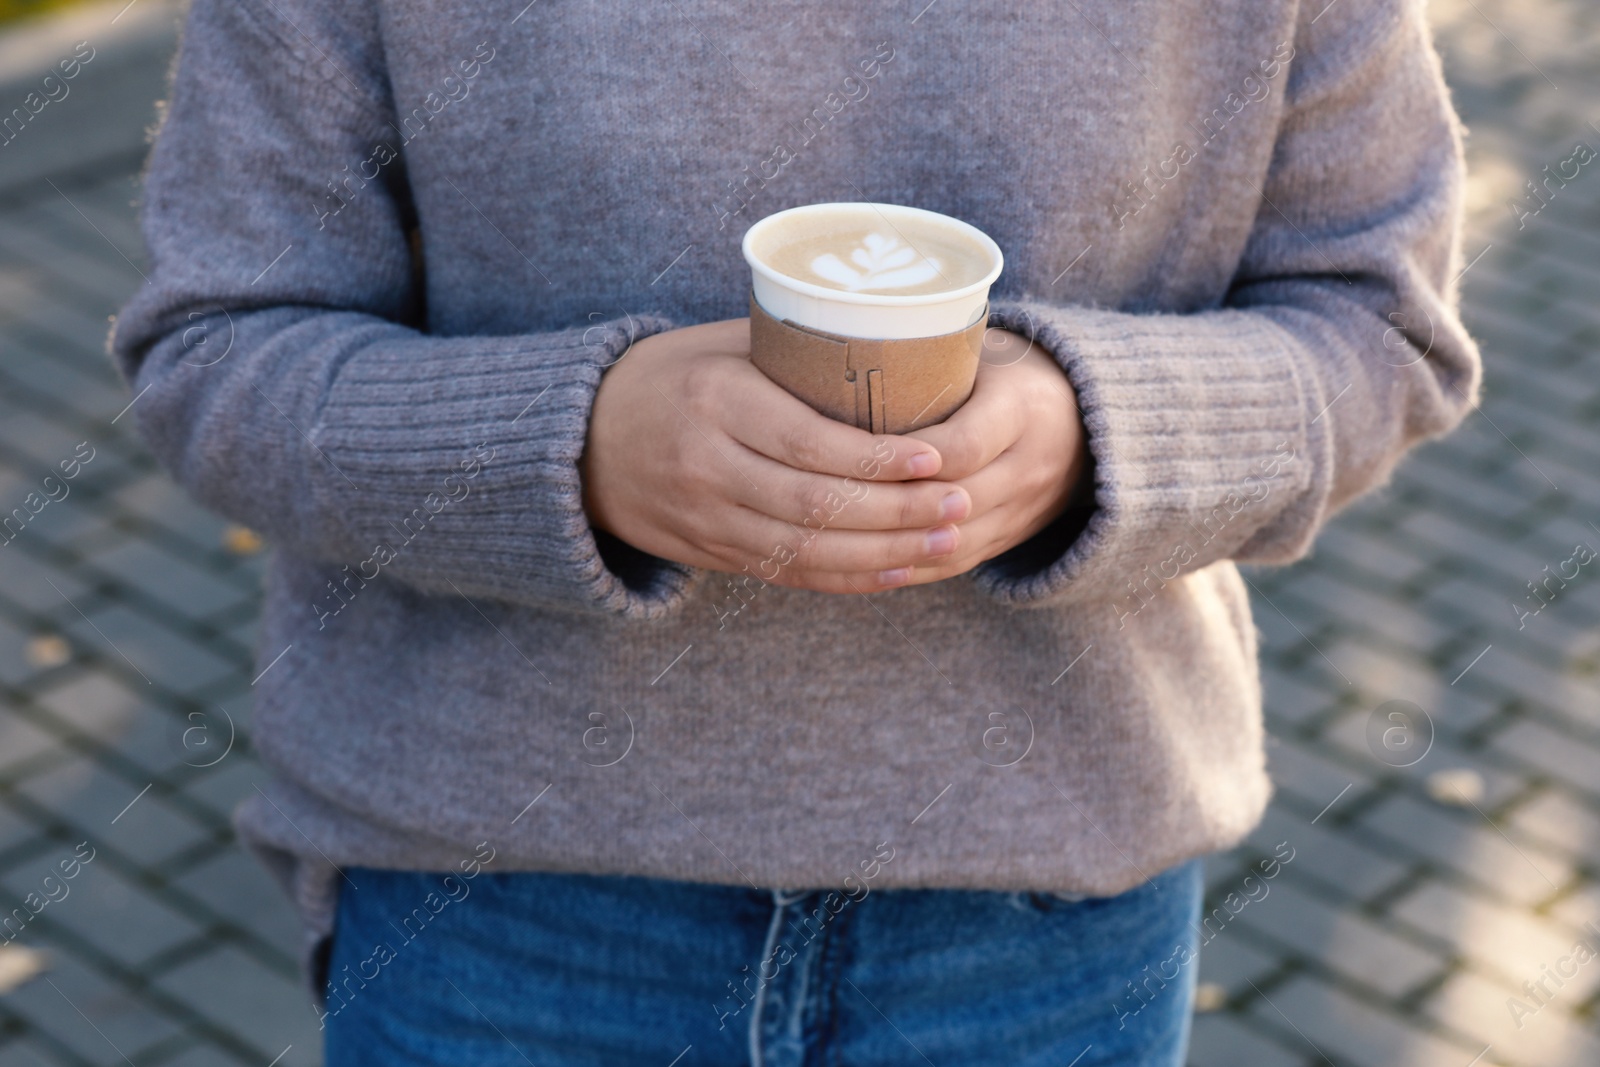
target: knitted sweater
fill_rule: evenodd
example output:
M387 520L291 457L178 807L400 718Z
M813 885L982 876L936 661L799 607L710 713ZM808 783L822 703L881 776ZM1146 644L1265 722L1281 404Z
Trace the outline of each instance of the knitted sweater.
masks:
M1108 895L1248 833L1268 800L1255 637L1241 564L1282 564L1303 556L1330 513L1384 479L1409 445L1452 428L1474 401L1480 366L1454 306L1463 175L1459 134L1418 0L1083 0L1077 4L789 4L195 0L148 174L142 223L154 266L114 327L113 353L134 391L139 431L180 484L215 511L263 532L273 546L258 657L252 742L273 775L236 815L241 834L293 892L315 949L352 866L592 872L764 887L957 887ZM752 221L787 206L841 199L910 204L965 219L992 235L1007 256L990 321L1037 339L1076 387L1095 469L1089 507L960 578L865 596L791 590L666 562L589 527L577 469L596 386L633 339L747 313L748 275L738 243Z

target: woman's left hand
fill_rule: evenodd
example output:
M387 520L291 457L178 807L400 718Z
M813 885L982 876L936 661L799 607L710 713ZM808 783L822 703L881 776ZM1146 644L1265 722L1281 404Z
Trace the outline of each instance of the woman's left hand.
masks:
M910 584L923 584L959 575L1027 540L1057 518L1079 494L1093 491L1087 480L1086 437L1074 389L1064 372L1040 346L1019 335L996 328L986 332L982 358L972 394L963 406L942 423L907 434L933 445L945 460L935 480L957 483L971 494L972 511L958 526L959 542L954 554L934 564L915 567Z

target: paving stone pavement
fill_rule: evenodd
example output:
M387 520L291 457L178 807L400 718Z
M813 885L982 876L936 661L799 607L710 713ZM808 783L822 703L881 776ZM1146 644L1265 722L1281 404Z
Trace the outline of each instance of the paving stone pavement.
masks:
M1384 488L1337 517L1305 563L1251 574L1262 641L1276 800L1249 844L1208 863L1209 898L1191 1067L1462 1067L1600 1065L1600 960L1572 956L1580 938L1600 944L1600 571L1576 550L1600 546L1600 160L1522 218L1506 204L1582 143L1600 145L1600 8L1571 0L1447 0L1431 9L1447 73L1468 126L1472 177L1463 301L1488 363L1483 405L1453 438L1421 449ZM0 550L0 906L8 913L53 872L75 874L13 942L47 952L48 970L0 997L0 1065L318 1064L317 1026L295 983L293 915L231 836L227 813L262 777L249 743L252 644L263 558L252 537L194 506L157 468L121 417L131 399L103 356L106 318L141 281L142 253L133 217L138 165L122 130L104 158L0 187L0 508L19 506L53 473L73 472L66 498L47 502ZM1566 573L1535 601L1527 583ZM146 86L152 60L124 65Z

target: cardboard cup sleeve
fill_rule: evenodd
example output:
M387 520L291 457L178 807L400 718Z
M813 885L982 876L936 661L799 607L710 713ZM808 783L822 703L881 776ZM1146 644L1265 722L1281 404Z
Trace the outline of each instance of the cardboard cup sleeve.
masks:
M852 338L799 326L789 320L777 320L762 309L751 293L750 307L752 363L772 380L822 414L876 434L900 434L941 422L967 400L973 389L988 318L987 309L972 326L958 332L926 338L886 340Z

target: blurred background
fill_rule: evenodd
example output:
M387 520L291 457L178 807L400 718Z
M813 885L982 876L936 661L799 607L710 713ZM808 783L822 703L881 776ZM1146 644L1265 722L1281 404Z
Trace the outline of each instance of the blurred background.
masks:
M1600 1061L1600 329L1600 5L1573 0L1435 0L1430 10L1446 72L1469 132L1470 214L1461 282L1467 321L1485 351L1485 401L1453 437L1415 453L1389 486L1337 518L1304 564L1251 574L1263 639L1271 765L1278 792L1265 824L1247 845L1209 863L1210 906L1224 909L1202 957L1193 1067L1596 1066ZM28 916L0 929L0 1065L312 1065L320 1062L317 1023L296 982L294 917L274 886L234 842L227 813L263 776L249 745L251 655L263 552L258 537L199 510L160 472L121 417L132 399L103 354L108 317L142 281L143 251L135 224L139 172L183 9L175 0L0 2L0 914ZM1246 870L1287 843L1294 858L1247 900ZM66 93L14 113L66 59L78 61Z

